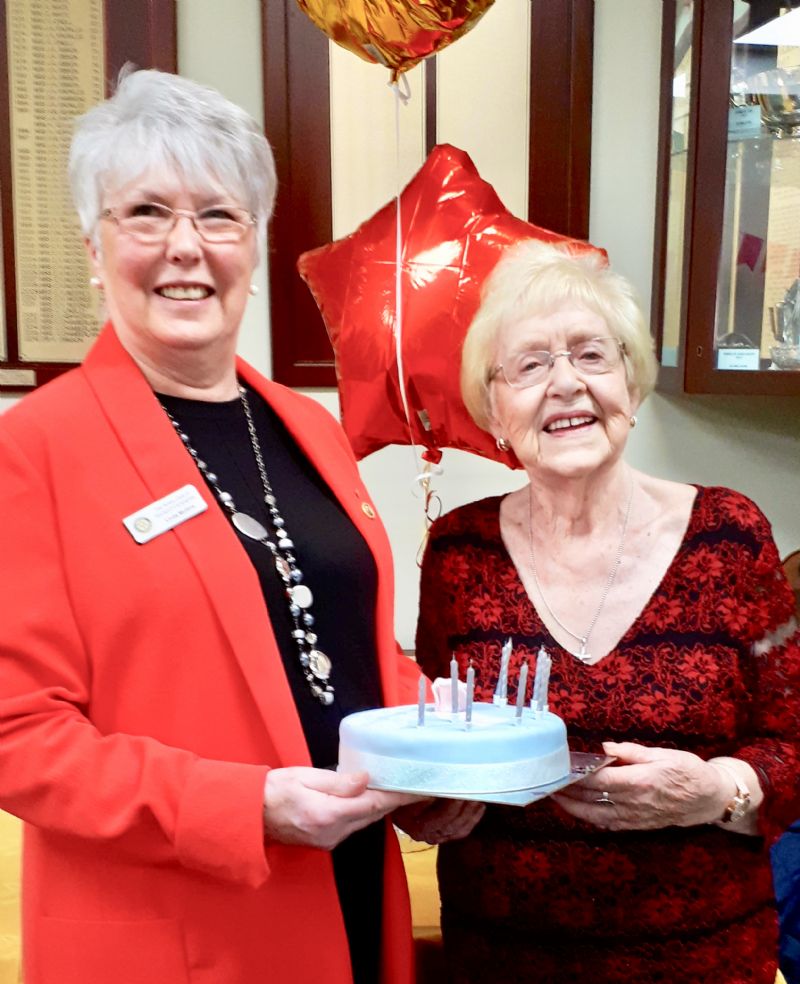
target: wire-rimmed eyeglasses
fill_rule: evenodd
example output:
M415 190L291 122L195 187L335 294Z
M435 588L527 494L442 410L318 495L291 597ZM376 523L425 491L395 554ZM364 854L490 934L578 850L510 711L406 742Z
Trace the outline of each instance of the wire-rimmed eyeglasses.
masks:
M164 241L172 231L180 217L187 217L200 237L208 243L230 243L240 241L251 226L256 223L255 217L247 210L234 206L218 204L194 211L183 209L173 209L160 203L146 202L137 202L122 205L116 208L106 208L100 214L100 218L113 220L121 230L143 243L158 243Z
M494 367L489 376L489 382L500 374L511 388L525 388L536 384L544 380L559 357L566 357L572 366L581 374L597 375L609 372L618 366L625 351L625 344L616 338L609 336L588 339L576 343L569 349L552 353L547 350L522 350L512 355L504 363Z

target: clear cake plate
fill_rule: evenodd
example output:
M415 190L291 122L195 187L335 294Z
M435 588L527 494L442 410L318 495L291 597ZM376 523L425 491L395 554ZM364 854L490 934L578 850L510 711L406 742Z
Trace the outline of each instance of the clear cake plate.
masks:
M524 807L544 798L584 778L602 767L615 761L614 757L601 754L578 752L570 752L570 772L559 780L527 789L502 792L471 793L439 792L424 789L383 785L370 787L388 791L401 792L436 798L460 799L494 804Z

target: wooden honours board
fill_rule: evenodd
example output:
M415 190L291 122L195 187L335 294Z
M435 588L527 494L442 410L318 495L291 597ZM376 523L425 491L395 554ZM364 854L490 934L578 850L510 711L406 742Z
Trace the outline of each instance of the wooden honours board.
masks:
M67 180L67 160L74 119L107 95L123 63L175 71L175 13L173 0L0 0L0 232L4 275L0 284L0 391L23 391L41 384L81 361L98 330L100 313L97 300L89 286L89 270Z

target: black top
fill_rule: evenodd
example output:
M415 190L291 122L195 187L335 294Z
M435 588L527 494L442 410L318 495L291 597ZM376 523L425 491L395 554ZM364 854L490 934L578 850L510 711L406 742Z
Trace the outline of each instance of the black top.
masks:
M383 704L375 652L375 612L377 576L373 555L331 491L272 410L259 395L248 389L247 394L267 473L306 585L312 590L315 643L333 662L330 682L336 691L333 704L325 708L313 695L301 671L284 586L274 566L272 554L265 545L236 532L258 574L272 626L314 766L322 768L334 767L338 756L338 725L344 715ZM248 513L273 532L241 400L213 403L158 396L188 437L191 445L216 475L220 488L231 494L238 511ZM383 870L383 823L377 823L351 836L333 851L334 871L349 940L356 984L372 984L379 980L380 935Z

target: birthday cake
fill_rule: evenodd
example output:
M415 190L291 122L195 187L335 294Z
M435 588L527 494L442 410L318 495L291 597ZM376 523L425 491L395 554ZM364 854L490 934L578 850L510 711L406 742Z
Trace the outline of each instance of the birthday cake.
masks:
M340 725L339 770L348 772L367 771L372 787L446 795L502 793L533 788L561 780L571 771L565 726L560 717L546 710L474 702L470 709L471 720L467 722L465 712L436 713L434 705L408 705L357 712L344 718Z

